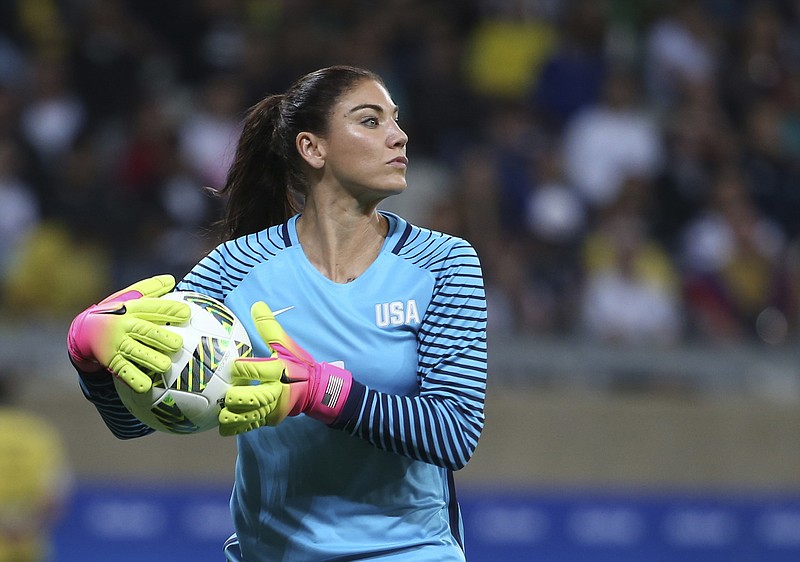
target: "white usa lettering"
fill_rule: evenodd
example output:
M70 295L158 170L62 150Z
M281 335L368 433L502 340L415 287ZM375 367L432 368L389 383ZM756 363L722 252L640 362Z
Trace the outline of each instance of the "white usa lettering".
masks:
M415 300L412 299L405 302L401 301L394 301L386 303L379 303L375 305L375 309L376 325L381 328L404 325L417 324L420 322L418 307Z

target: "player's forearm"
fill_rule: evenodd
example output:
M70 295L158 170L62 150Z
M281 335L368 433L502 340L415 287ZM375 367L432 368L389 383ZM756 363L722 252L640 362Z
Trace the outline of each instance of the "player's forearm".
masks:
M482 392L468 399L468 403L459 405L456 400L431 395L412 397L393 395L372 390L354 381L350 395L340 417L332 426L366 440L375 447L451 470L458 470L464 467L474 454L484 423Z
M106 425L115 437L123 440L141 437L149 434L154 431L135 418L123 405L114 387L110 373L85 373L78 371L80 378L80 386L84 395L95 407Z

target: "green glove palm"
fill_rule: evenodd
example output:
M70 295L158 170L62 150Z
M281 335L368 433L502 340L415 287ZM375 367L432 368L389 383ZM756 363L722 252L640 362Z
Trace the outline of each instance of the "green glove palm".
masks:
M140 281L110 296L79 314L71 324L67 339L69 354L76 367L85 372L94 372L105 368L132 387L137 392L147 392L152 386L152 380L146 372L166 372L171 364L170 354L180 350L183 342L179 335L161 326L173 323L179 324L188 321L191 313L189 307L185 303L157 298L171 291L176 284L172 275L161 275Z

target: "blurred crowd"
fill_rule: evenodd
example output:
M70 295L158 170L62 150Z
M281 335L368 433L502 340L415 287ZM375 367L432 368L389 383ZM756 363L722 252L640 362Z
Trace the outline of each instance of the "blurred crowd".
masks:
M0 3L0 279L3 314L67 318L98 297L137 279L165 271L181 277L215 242L214 226L224 202L213 192L223 186L244 111L263 96L284 90L297 76L323 66L346 63L367 67L382 75L399 106L401 124L409 135L409 190L384 205L414 222L465 237L475 245L484 266L493 334L574 335L624 344L792 342L800 331L800 2L792 0L172 0L6 0Z

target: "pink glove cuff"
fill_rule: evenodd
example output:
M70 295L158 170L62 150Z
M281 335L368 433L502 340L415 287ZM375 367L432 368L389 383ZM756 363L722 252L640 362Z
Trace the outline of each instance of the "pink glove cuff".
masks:
M341 412L349 396L352 385L352 374L345 369L326 363L319 363L315 385L309 394L307 406L304 410L307 415L328 424L333 423Z
M81 350L86 345L82 345L83 325L86 318L97 306L94 305L78 315L72 322L68 331L67 344L68 352L72 361L77 369L84 372L94 372L103 368L97 361L87 358Z

